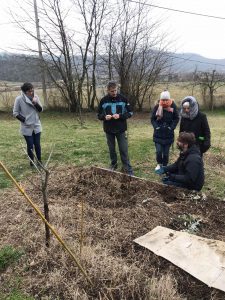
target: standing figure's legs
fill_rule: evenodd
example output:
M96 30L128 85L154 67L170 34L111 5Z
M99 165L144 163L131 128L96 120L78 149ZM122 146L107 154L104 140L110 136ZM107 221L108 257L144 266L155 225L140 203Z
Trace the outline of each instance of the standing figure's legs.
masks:
M116 136L118 144L120 155L124 170L130 175L133 175L133 172L132 168L130 164L128 153L128 144L126 134L125 132L117 134L116 135Z
M109 150L110 157L111 161L111 166L110 166L113 170L117 168L117 156L115 146L115 134L106 133L107 142Z

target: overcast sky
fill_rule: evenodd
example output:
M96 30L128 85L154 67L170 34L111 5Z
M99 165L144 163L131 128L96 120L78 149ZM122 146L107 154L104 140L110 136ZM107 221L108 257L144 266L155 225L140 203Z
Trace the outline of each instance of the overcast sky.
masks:
M164 28L168 30L176 39L176 48L177 52L187 52L196 53L209 58L225 58L225 41L224 37L225 19L223 20L198 16L176 12L157 9L157 13L161 13L166 20L164 23ZM225 18L225 0L154 0L154 4L160 6L181 10L189 11L209 15L219 16Z
M170 37L174 40L173 49L180 53L188 52L189 53L196 53L209 58L225 58L225 40L224 35L225 19L223 20L216 19L198 16L154 8L154 14L161 19L163 18L163 31L166 31ZM29 42L27 35L22 34L18 28L12 24L4 24L12 21L12 20L7 11L10 6L11 11L16 10L15 0L0 0L0 51L7 50L12 52L12 48L17 49L21 45ZM225 18L225 0L152 0L148 0L151 4L175 9L194 12L208 15L212 15ZM28 9L33 19L33 9Z

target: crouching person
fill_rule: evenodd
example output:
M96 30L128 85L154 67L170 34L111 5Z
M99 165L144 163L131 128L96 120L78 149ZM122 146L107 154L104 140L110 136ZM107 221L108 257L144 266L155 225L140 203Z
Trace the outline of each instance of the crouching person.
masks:
M162 168L156 173L161 174L166 174L166 177L162 178L163 183L169 185L200 191L202 189L204 182L204 169L203 162L199 148L197 147L195 137L193 133L181 132L177 140L177 146L180 151L179 157L175 163Z

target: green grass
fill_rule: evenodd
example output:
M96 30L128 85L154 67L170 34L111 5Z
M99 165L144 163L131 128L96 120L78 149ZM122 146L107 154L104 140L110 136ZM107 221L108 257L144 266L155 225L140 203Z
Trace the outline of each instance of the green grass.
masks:
M8 281L4 281L4 284L1 286L0 291L0 299L3 300L34 300L34 298L27 296L20 291L21 278L17 277L15 273L15 276ZM24 253L23 251L16 249L9 245L7 245L0 249L0 273L4 272L9 266L13 266L21 257Z
M0 296L2 300L34 300L34 298L29 296L27 296L20 291L18 290L14 290L9 294L5 295L0 293Z
M6 270L6 268L14 263L19 260L19 259L23 254L23 252L19 250L13 248L12 246L8 245L9 246L4 246L4 247L0 249L0 271L2 271Z
M34 298L25 294L20 290L22 290L21 286L22 280L22 278L15 275L14 277L9 278L9 279L4 281L2 285L0 287L0 299L3 300L34 300Z
M105 167L109 166L109 156L105 136L102 127L102 123L96 119L96 114L88 114L84 115L85 123L83 127L79 126L78 119L74 114L64 113L42 112L41 119L43 127L42 142L43 161L46 161L51 150L52 145L54 144L54 149L51 162L65 165L72 164L79 166L89 166L93 165ZM155 160L155 148L152 139L153 132L148 113L144 113L141 115L137 114L127 122L129 125L128 130L129 152L130 159L136 175L154 180L159 180L159 177L154 174ZM0 131L0 159L5 164L12 174L18 180L25 178L32 173L26 156L22 149L21 144L25 145L24 139L19 135L19 122L8 114L1 114ZM225 135L224 131L225 117L224 110L218 110L214 113L207 113L212 133L212 145L210 152L216 155L220 155L224 156L225 144ZM215 167L213 171L206 170L206 174L210 174L210 180L206 179L206 184L204 190L208 190L212 189L215 195L223 196L224 188L224 180L223 176L218 176L219 169ZM0 171L0 189L11 186L10 180ZM173 162L179 154L175 148L171 153L169 161ZM178 136L178 128L175 135Z

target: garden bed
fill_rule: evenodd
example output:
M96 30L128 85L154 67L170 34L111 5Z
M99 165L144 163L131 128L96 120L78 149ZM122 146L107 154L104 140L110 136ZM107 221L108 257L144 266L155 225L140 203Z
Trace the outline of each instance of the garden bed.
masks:
M5 294L9 291L9 284L15 274L21 278L20 288L37 299L166 299L225 299L225 293L209 287L169 262L134 243L134 239L146 233L159 225L178 230L190 230L191 226L188 222L198 222L192 233L208 238L225 241L225 209L224 202L209 195L166 186L159 183L128 176L124 174L93 168L60 167L51 172L48 192L49 196L50 222L73 251L93 282L92 287L53 237L49 250L45 248L44 233L44 227L36 214L16 189L6 190L1 195L2 212L0 218L1 245L10 245L23 249L25 253L17 264L10 267L0 276ZM27 194L42 208L41 192L28 180L24 185ZM84 216L82 250L80 247L82 202L84 206ZM36 175L30 180L37 183L39 179Z

